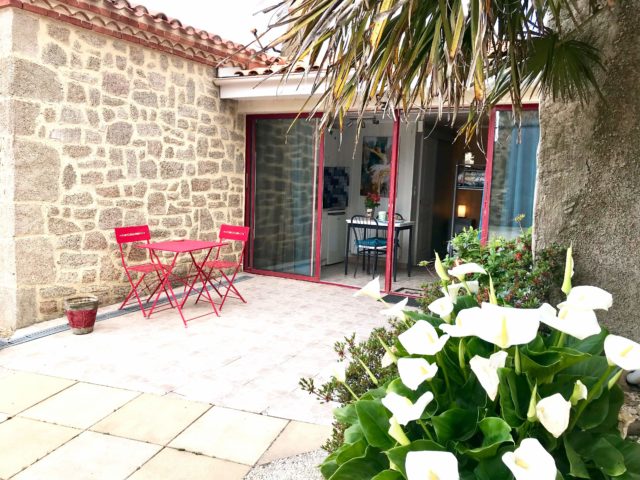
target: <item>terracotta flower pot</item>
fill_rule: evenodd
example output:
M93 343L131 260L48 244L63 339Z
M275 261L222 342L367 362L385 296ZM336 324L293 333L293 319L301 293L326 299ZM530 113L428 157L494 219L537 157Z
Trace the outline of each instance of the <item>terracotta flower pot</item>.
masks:
M97 297L92 295L71 297L64 300L64 308L68 321L70 327L73 334L87 334L93 331L97 313L99 301Z

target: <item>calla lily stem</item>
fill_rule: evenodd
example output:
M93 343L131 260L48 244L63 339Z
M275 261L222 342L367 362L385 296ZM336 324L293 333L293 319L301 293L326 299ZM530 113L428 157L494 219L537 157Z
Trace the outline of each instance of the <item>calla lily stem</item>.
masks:
M554 346L558 348L563 348L566 340L566 333L562 332L561 333L555 345Z
M431 441L435 442L435 440L427 427L422 420L417 420L417 422L422 428L428 437Z

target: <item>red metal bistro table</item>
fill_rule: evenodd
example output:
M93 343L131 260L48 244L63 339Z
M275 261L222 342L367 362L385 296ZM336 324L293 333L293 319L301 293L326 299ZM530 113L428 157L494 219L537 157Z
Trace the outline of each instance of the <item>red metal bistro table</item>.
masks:
M177 308L185 327L187 326L187 321L183 314L183 308L191 292L198 281L202 284L202 288L201 292L206 294L205 298L210 303L215 314L220 315L206 285L206 276L202 270L202 266L208 259L211 253L212 249L224 246L226 242L219 242L195 240L174 240L137 245L138 248L144 248L149 250L151 260L158 268L162 275L162 280L154 301L150 310L149 309L148 318L152 314L162 292L167 288ZM185 285L186 289L183 299L179 303L170 282L179 254L189 254L193 266L196 272L191 282L187 279L175 277ZM158 252L166 252L173 253L173 259L167 266L167 262L162 262L158 256ZM204 259L200 262L197 261L193 253L207 251Z

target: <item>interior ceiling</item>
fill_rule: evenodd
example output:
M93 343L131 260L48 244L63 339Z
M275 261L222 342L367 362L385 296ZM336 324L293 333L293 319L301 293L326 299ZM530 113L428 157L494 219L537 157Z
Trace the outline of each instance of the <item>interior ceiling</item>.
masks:
M438 116L437 112L428 112L420 115L416 113L411 113L407 116L409 121L416 121L419 117L425 122L425 126L429 128L438 123L440 127L450 128L456 131L463 126L467 119L468 110L462 109L458 111L454 121L453 112L444 112L442 117L438 122ZM366 113L363 118L365 123L373 122L383 124L392 124L394 120L390 115L384 115L380 113ZM357 114L349 114L346 126L355 125ZM484 118L483 124L488 126L488 118Z

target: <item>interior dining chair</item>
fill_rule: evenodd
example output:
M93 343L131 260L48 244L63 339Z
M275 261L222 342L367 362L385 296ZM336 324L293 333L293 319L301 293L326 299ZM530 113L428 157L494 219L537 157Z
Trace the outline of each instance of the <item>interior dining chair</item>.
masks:
M378 235L378 228L379 224L377 220L368 218L362 215L354 215L351 219L350 227L354 236L354 244L356 251L356 263L354 271L354 278L356 277L361 255L364 271L366 262L367 273L371 273L371 257L374 256L374 262L373 277L377 273L378 257L386 255L387 242L386 239Z
M127 263L124 245L144 242L149 244L150 238L150 233L148 225L140 225L138 226L118 227L114 229L117 243L120 251L122 264L131 287L131 289L119 309L123 309L127 304L133 295L135 297L144 317L147 317L139 292L139 288L145 288L149 294L146 303L155 294L162 283L162 277L160 273L162 267L151 262L141 264L131 265ZM158 282L153 290L144 281L148 273L155 273ZM172 308L173 304L167 292L166 288L163 289ZM137 280L133 281L136 276Z

